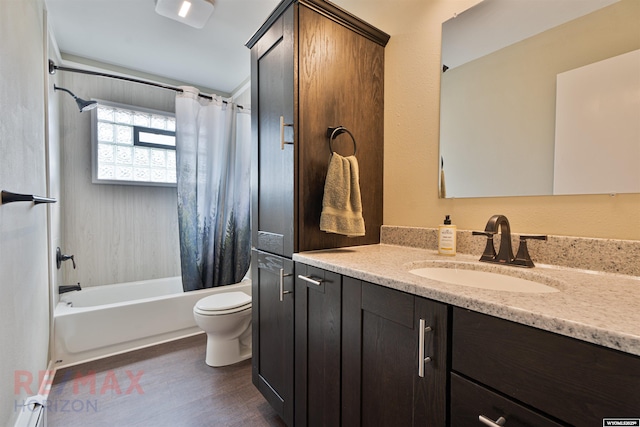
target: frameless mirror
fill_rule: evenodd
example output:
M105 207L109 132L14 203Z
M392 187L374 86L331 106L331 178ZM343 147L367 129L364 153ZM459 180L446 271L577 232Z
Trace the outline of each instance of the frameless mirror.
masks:
M444 23L442 33L441 116L440 133L440 196L454 198L568 194L640 193L640 0L485 0Z

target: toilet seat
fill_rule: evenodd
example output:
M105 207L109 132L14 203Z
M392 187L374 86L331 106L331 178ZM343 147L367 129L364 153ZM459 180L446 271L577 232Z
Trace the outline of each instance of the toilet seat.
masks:
M212 295L199 300L194 307L194 311L203 315L219 315L235 313L246 310L251 308L251 297L243 292L233 291L235 292L225 292Z

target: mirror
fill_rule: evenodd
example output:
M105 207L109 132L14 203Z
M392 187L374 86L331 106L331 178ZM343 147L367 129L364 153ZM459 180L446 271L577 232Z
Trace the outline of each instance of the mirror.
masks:
M444 23L442 31L441 117L440 132L440 197L459 198L567 194L640 193L640 20L640 3L636 0L485 0Z

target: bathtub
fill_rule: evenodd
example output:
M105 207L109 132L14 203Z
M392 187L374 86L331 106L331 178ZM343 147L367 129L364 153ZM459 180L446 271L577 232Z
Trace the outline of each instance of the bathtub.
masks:
M181 277L166 278L92 287L62 294L54 312L54 347L56 367L64 367L129 351L201 333L195 322L192 311L195 304L201 298L221 292L241 291L251 295L251 280L247 277L237 284L188 292L183 292Z

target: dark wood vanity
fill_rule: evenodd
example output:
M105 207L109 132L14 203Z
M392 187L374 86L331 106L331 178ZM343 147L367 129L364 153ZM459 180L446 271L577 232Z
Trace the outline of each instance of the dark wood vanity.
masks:
M296 262L296 273L318 283L296 277L295 349L296 425L391 426L449 426L500 425L500 417L506 421L505 426L601 426L604 418L638 418L640 410L640 357L417 296ZM424 376L419 376L420 362L424 368ZM426 330L422 332L420 319L424 320ZM419 353L422 340L424 357Z

